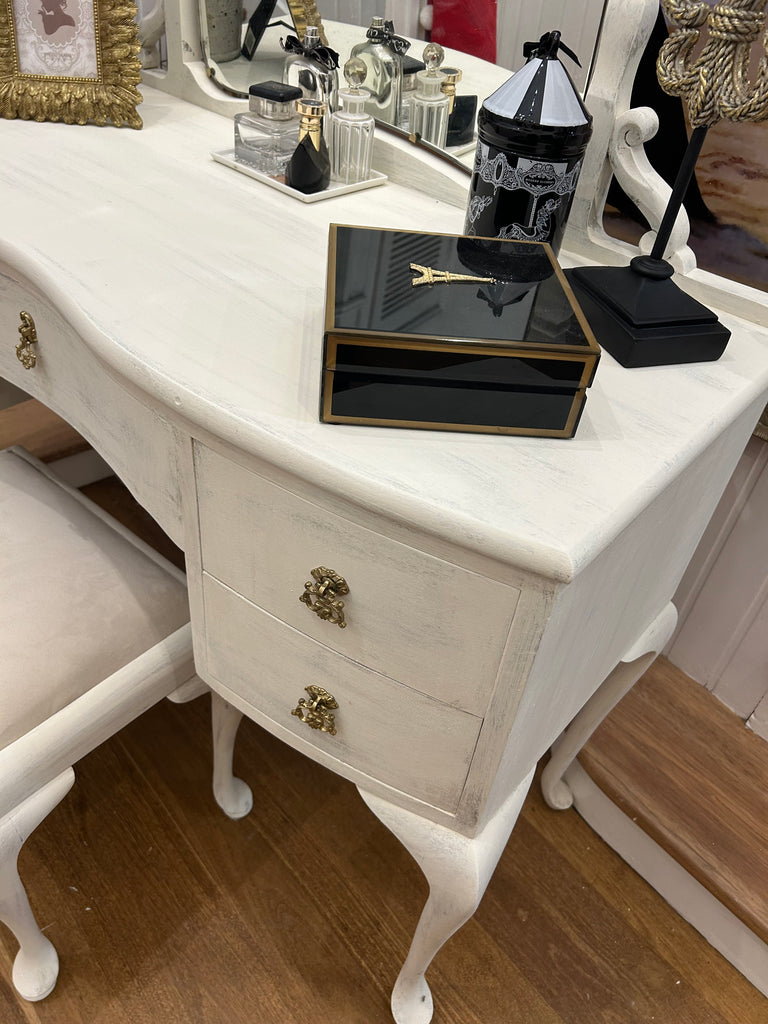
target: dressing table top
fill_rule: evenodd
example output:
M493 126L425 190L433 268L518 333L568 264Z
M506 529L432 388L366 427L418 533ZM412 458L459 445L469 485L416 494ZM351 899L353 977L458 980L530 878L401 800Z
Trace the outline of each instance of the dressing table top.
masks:
M231 146L231 120L145 87L141 131L8 121L2 125L4 157L0 167L0 256L27 276L69 321L103 361L127 379L131 389L202 429L379 513L410 522L425 531L556 580L570 580L719 434L724 423L757 403L768 390L768 337L765 330L721 314L734 336L719 362L625 371L604 352L577 436L569 441L326 425L317 421L329 222L461 233L464 210L390 181L378 188L306 206L215 163L209 153Z

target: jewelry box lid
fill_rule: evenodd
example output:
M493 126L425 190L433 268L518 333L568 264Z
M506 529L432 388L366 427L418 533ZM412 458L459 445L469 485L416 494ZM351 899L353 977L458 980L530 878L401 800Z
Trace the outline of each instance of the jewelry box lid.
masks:
M325 332L465 344L524 347L533 350L569 352L578 357L598 356L600 350L567 281L549 246L544 243L360 227L332 224L330 230Z

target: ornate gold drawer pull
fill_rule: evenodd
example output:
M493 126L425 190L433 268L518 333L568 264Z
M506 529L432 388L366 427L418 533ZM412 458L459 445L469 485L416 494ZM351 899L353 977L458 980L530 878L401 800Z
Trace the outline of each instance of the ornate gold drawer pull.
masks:
M338 599L340 595L348 595L349 587L344 578L326 567L317 567L310 572L315 582L309 581L304 584L304 592L300 595L299 600L304 603L322 619L335 623L341 628L345 628L347 624L344 615L344 602Z
M21 324L18 329L21 339L15 349L17 357L25 369L31 369L36 365L37 357L36 353L33 351L32 346L38 343L35 324L31 315L24 311L20 311Z
M335 697L319 686L311 685L304 688L309 695L309 699L305 698L300 699L297 707L292 710L291 714L300 718L300 720L314 729L318 729L331 735L336 735L335 719L332 711L339 707Z

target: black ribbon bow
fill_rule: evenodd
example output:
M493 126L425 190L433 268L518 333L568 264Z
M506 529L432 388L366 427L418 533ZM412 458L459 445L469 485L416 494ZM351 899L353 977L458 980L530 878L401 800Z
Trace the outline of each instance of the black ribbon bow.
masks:
M366 34L369 39L375 42L381 42L388 46L397 54L403 56L410 47L410 42L404 38L395 34L393 21L389 20L384 22L384 27L373 26L369 27Z
M523 44L523 56L527 60L534 56L544 59L556 57L558 50L561 50L575 62L581 68L580 60L575 53L561 41L561 33L556 30L543 34L537 42L528 41Z
M339 67L339 54L328 46L318 43L313 46L306 46L295 36L289 35L283 41L282 37L280 41L281 46L286 53L309 56L316 60L330 71Z

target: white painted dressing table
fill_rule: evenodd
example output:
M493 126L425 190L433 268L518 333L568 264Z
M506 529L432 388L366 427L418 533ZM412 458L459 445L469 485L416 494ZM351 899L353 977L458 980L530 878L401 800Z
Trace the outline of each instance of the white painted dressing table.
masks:
M433 1010L423 971L444 941L474 912L513 826L537 761L593 694L606 698L640 674L668 637L675 619L671 596L760 413L768 387L768 337L764 329L723 313L734 337L718 363L628 371L604 355L576 438L566 441L331 426L317 422L328 222L460 232L464 211L398 184L306 206L214 163L208 154L230 144L230 121L157 91L145 88L142 132L9 122L0 125L0 373L61 413L86 436L187 555L197 671L215 691L216 797L233 817L250 807L248 788L230 777L232 744L241 713L357 785L372 810L406 844L429 878L431 895L392 998L399 1024L425 1024ZM298 600L313 567L330 567L347 580L346 629L319 618ZM312 683L334 695L336 735L312 729L291 713ZM38 365L26 371L15 356L21 310L34 316Z

